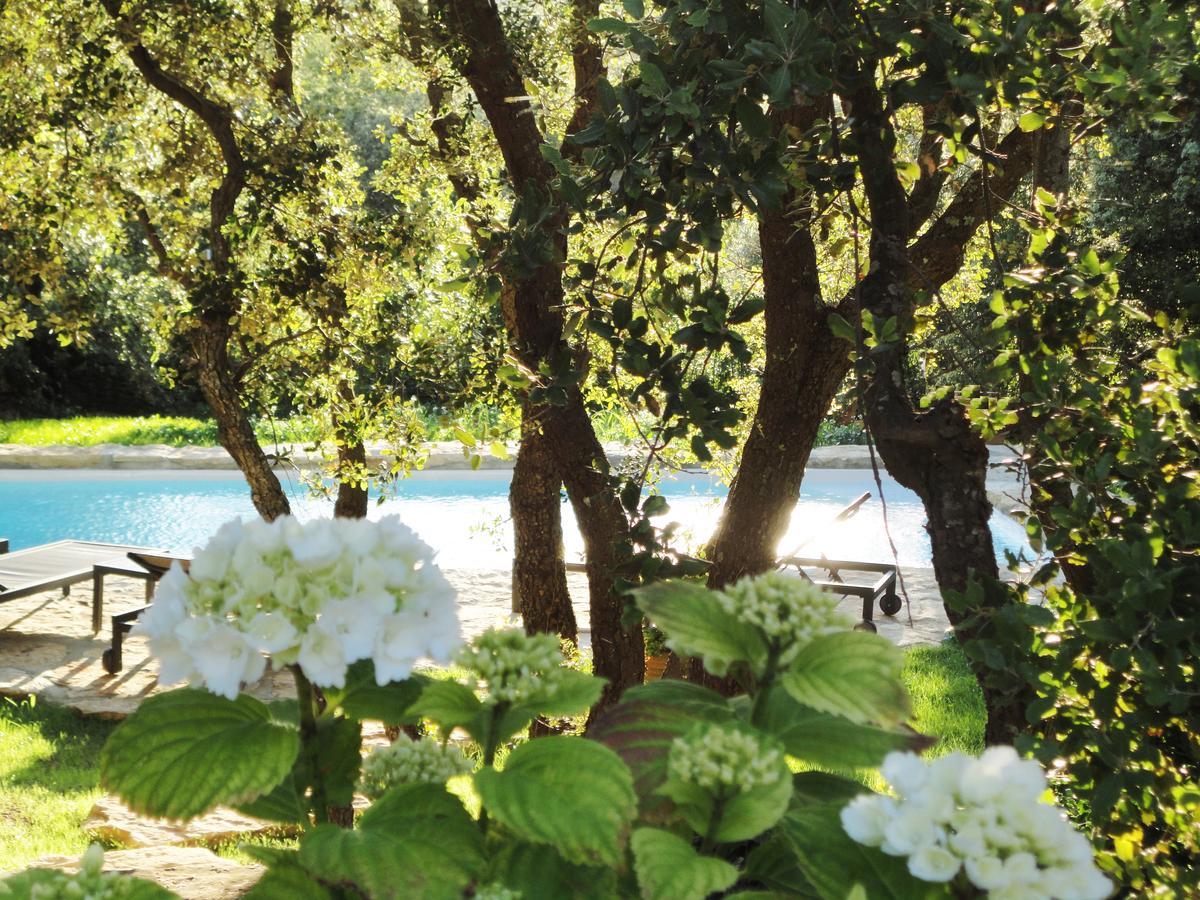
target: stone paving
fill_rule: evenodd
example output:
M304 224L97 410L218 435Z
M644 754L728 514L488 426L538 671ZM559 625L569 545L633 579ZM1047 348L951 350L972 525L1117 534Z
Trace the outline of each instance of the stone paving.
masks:
M153 881L185 900L231 900L245 894L260 878L264 870L260 865L244 865L217 856L209 850L195 847L157 846L132 850L112 851L105 854L104 871L126 874ZM49 856L35 861L31 867L64 869L77 872L79 859L65 856Z

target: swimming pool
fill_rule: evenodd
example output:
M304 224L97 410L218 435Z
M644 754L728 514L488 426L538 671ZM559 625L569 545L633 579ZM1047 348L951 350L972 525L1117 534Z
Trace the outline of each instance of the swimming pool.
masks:
M0 537L9 537L13 549L69 538L117 542L189 552L228 519L255 515L247 487L237 472L166 471L0 470ZM396 513L436 550L444 568L505 569L512 563L507 497L510 471L423 471L400 483L396 496L371 507L371 517ZM869 470L814 469L805 476L801 499L779 551L790 552L803 542L803 554L876 561L891 561L879 498ZM715 528L725 490L714 477L688 473L662 483L671 508L659 522L679 521L691 546L698 546ZM930 550L923 507L916 496L886 476L883 482L890 528L902 565L930 566ZM991 521L1000 560L1005 549L1029 552L1022 527L997 512ZM331 503L308 495L304 486L294 479L286 483L295 515L304 518L331 514ZM564 503L564 530L568 558L581 558L582 544L569 504ZM831 527L829 522L842 508L866 490L873 496L854 518Z

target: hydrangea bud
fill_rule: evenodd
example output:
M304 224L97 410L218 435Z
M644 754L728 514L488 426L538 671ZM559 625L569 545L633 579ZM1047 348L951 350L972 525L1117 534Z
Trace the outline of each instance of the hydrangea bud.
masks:
M711 724L673 741L668 757L668 775L673 779L696 785L717 794L743 793L777 783L787 771L782 752L749 732Z
M393 744L373 750L364 760L360 788L363 793L372 799L377 799L392 787L405 784L443 784L453 777L471 772L474 766L458 747L427 739L414 741L402 734Z
M527 702L552 692L556 678L562 670L563 657L558 639L554 635L544 634L528 635L520 629L492 629L479 636L471 645L462 649L455 660L458 664L473 671L486 683L490 697L496 701L512 704Z
M777 652L780 665L787 666L805 646L818 636L848 630L852 624L851 619L836 608L841 598L823 591L806 579L775 570L760 575L744 578L716 593L716 600L726 612L758 628Z
M75 873L57 872L47 879L31 886L30 896L31 900L118 900L133 896L139 882L115 873L103 873L103 850L99 844L92 844L81 858L79 871Z

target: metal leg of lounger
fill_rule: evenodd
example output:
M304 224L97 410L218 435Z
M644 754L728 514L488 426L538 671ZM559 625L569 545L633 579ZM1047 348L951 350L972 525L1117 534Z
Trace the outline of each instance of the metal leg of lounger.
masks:
M92 620L93 635L99 633L102 627L103 611L104 579L104 574L99 572L93 572L93 581Z
M9 552L10 546L10 541L6 538L0 538L0 554L5 554Z
M122 670L123 664L122 654L124 637L131 629L138 616L149 607L145 607L112 616L112 638L110 648L103 653L102 662L104 669L110 674L115 674Z

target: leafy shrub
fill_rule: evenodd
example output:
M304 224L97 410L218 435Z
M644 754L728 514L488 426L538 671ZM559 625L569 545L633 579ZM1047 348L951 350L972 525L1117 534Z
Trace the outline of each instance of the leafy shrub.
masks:
M1010 593L983 625L986 637L968 644L965 651L990 670L992 685L1025 698L1029 733L1017 744L1058 769L1061 791L1097 840L1102 865L1138 892L1180 896L1200 885L1200 796L1195 782L1200 741L1200 620L1196 615L1200 578L1200 488L1195 467L1200 455L1200 342L1188 325L1159 313L1135 366L1108 340L1118 326L1133 319L1149 327L1149 318L1118 298L1114 263L1071 241L1071 216L1043 195L1044 225L1034 229L1029 269L1010 276L1007 293L995 300L993 334L1002 351L994 362L994 385L1020 385L1020 396L970 403L982 429L1025 442L1033 514L1027 524L1033 545L1048 551L1043 565L1026 586L979 586Z
M553 636L490 631L459 652L460 681L432 681L419 677L380 683L372 656L344 653L350 664L332 672L327 655L360 643L361 636L322 619L345 601L289 586L283 599L255 572L228 534L197 556L187 582L174 587L191 605L172 633L184 644L211 652L225 639L259 638L296 676L299 700L264 704L243 693L232 699L189 687L151 697L114 732L102 756L103 782L136 812L186 820L221 804L304 830L296 850L249 849L270 868L249 897L640 897L686 900L734 890L827 898L979 896L979 878L957 865L924 865L929 839L947 843L958 811L990 810L998 759L1033 793L997 813L1024 853L1022 876L1009 872L1004 849L988 850L979 870L1009 897L1032 877L1051 877L1059 843L1033 844L1031 828L1066 828L1053 808L1035 802L1041 771L1008 751L972 762L960 754L962 785L941 780L942 806L909 810L913 846L853 838L866 787L817 767L871 767L890 759L886 773L911 788L918 759L905 753L930 744L903 724L910 715L899 650L877 635L858 632L808 583L773 574L741 582L726 594L684 582L657 583L636 593L640 611L660 625L672 647L739 681L747 692L729 699L697 685L666 680L632 690L596 718L589 735L519 739L535 717L563 717L585 712L600 697L603 680L565 667ZM428 744L402 745L380 764L366 767L379 795L353 826L343 814L362 778L360 722L431 723L443 745L464 734L479 755L466 804L462 759ZM330 524L285 525L286 548L256 546L286 569L310 569L353 585L360 573L325 550ZM425 565L399 544L394 559L376 543L374 576L396 586ZM415 615L437 598L388 587L390 615ZM255 627L254 598L268 596L291 627ZM227 591L236 602L243 632L209 619ZM153 623L158 647L170 646L164 619L179 616L174 607ZM1101 897L1108 887L1080 887L1070 896ZM314 654L310 639L320 631L332 645ZM389 658L389 649L376 644L373 657Z

